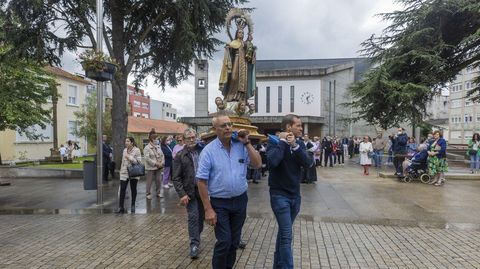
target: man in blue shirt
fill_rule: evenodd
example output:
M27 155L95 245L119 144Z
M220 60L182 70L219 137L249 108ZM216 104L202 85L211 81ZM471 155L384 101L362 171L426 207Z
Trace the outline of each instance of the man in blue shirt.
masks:
M232 141L232 124L228 116L220 114L213 118L213 124L217 137L204 148L200 156L197 173L196 172L198 190L205 209L205 220L207 224L214 226L216 239L212 261L212 268L217 269L233 268L236 258L236 250L239 245L242 227L246 218L247 196L247 190L248 186L246 178L247 168L249 164L256 169L261 168L261 158L259 154L250 143L247 131L239 130L237 139Z
M301 139L302 133L302 124L300 118L292 114L288 114L282 120L282 131L279 135L280 141L277 143L270 142L267 148L267 161L269 169L269 181L271 206L278 224L278 230L274 258L273 268L293 268L292 239L292 228L295 219L300 210L301 198L300 193L301 169L302 165L306 170L314 166L314 160L307 152L305 145Z

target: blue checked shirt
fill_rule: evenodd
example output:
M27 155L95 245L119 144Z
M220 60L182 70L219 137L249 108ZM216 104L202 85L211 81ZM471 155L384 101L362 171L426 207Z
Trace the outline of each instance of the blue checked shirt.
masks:
M229 198L238 196L247 191L248 186L246 178L247 171L247 167L250 161L246 147L241 142L231 142L231 146L230 153L226 150L220 140L216 138L203 149L200 155L196 177L200 180L207 180L209 196L216 198Z

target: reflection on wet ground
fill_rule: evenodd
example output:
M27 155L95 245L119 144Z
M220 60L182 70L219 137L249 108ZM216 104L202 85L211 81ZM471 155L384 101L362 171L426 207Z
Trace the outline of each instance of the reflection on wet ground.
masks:
M457 229L480 230L480 214L472 214L480 211L480 181L450 181L443 187L436 187L419 183L399 183L395 179L381 178L373 170L370 176L363 176L360 166L348 165L329 168L318 168L318 180L316 184L302 185L302 206L300 216L307 221L312 220L335 223L374 224L402 226L429 227L448 229ZM96 206L96 191L83 191L82 180L36 179L10 179L11 186L0 187L0 214L112 214L117 207L118 180L109 182L104 188L104 206ZM178 205L178 197L173 188L165 190L165 198L145 199L145 180L139 182L135 214L164 214L185 215L185 209ZM264 177L259 184L250 184L248 214L252 217L262 217L273 218L270 206L267 181ZM129 205L131 201L127 199L124 204Z

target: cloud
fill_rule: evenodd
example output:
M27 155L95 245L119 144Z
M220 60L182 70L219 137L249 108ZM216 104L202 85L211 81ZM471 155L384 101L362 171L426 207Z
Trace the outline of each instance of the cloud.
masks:
M402 7L398 4L394 4L395 0L351 0L347 1L331 0L316 1L312 0L252 0L244 6L256 8L251 14L254 25L254 43L258 48L257 59L304 59L327 58L354 57L359 56L360 43L367 39L373 33L379 34L388 24L374 14L390 12ZM162 93L161 88L153 84L153 79L149 80L145 88L152 98L172 103L173 107L177 108L179 116L194 116L194 80L192 76L175 88L169 86ZM221 62L223 58L223 48L219 47L217 52L209 62L209 111L215 111L214 98L221 95L218 89L218 84ZM81 72L79 64L70 60L77 57L73 54L67 54L65 68L70 71ZM221 40L228 41L228 35L223 31L216 36Z

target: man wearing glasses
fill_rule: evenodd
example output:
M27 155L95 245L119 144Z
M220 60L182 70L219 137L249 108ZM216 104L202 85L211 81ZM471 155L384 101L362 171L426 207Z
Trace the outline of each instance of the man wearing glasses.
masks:
M198 258L200 242L200 235L203 230L204 211L203 206L196 183L197 183L195 175L198 167L198 163L201 147L196 142L196 131L190 128L185 130L182 137L184 146L182 150L177 153L173 162L172 180L176 191L180 199L179 204L186 207L187 211L188 226L188 230L190 241L190 257L194 259Z
M205 223L214 226L217 241L215 245L212 260L212 268L217 269L233 268L236 258L236 251L239 245L242 227L246 218L247 196L247 190L248 186L246 178L247 168L249 164L256 169L261 168L261 158L259 154L250 143L247 132L243 130L238 130L238 139L232 140L232 124L228 116L221 114L213 118L212 123L217 137L204 148L200 156L198 169L196 174L199 193L205 209Z

